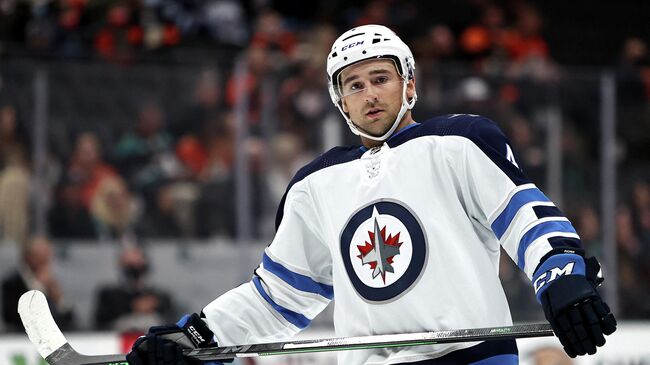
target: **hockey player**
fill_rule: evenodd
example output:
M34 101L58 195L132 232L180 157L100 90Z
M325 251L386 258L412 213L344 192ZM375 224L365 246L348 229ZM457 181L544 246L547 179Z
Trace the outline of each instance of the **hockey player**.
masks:
M528 276L547 317L569 356L592 354L616 328L616 321L596 289L600 282L598 262L584 258L579 237L570 222L518 167L506 138L492 121L477 115L447 115L417 124L410 113L417 99L412 53L394 32L383 26L369 25L348 30L335 41L327 61L330 96L353 132L361 137L362 146L332 148L299 171L291 182L278 208L276 233L251 281L227 292L204 307L200 315L187 316L175 326L156 327L137 341L127 358L131 364L184 364L180 349L215 342L221 346L274 341L292 336L302 329L335 297L334 323L337 337L512 325L509 308L498 277L500 246ZM515 340L493 341L339 352L339 364L518 364Z

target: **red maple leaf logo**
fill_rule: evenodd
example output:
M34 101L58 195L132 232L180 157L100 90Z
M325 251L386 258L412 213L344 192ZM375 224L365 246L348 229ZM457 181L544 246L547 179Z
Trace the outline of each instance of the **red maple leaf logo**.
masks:
M386 271L393 272L392 264L395 256L399 254L399 249L402 244L399 240L401 233L397 233L394 237L391 233L386 238L386 225L379 232L382 238L376 237L375 233L371 231L368 231L369 241L364 242L364 245L356 245L360 253L357 257L362 260L363 264L369 264L371 270L373 270L373 278L379 275L381 275L384 284ZM375 226L377 230L377 223L375 220ZM368 254L373 259L368 259ZM380 245L385 247L379 247Z

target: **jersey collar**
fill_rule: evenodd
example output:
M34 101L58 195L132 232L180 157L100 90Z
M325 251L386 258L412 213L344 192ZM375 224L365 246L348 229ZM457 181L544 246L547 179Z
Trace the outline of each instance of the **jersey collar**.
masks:
M406 131L412 128L420 125L420 123L415 122L417 123L411 124L401 129L392 135L385 141L386 143L390 142L402 134ZM362 145L360 147L361 152L365 152L368 151L368 148Z

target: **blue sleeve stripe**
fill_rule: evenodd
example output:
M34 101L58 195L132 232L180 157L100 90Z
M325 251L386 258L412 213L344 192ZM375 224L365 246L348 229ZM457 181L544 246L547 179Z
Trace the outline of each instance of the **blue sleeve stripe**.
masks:
M546 234L555 232L562 233L569 233L578 234L569 221L547 221L537 225L524 234L519 244L518 251L518 266L523 270L525 266L525 253L530 244L538 238Z
M301 329L305 328L310 324L311 320L299 313L297 313L281 306L274 302L266 292L262 285L259 277L255 276L252 281L255 287L262 297L280 314L289 322Z
M333 286L320 283L307 276L293 272L289 270L280 264L275 262L264 252L263 259L263 264L264 268L275 275L294 288L302 291L320 295L330 300L332 300L334 296L333 291Z
M501 238L522 206L531 202L550 202L550 199L543 194L538 188L531 188L515 193L499 216L495 219L491 226L493 231L499 240Z

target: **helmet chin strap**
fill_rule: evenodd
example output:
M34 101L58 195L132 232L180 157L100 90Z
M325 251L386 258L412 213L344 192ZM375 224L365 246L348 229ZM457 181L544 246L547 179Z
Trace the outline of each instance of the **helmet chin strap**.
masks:
M354 124L354 122L344 113L345 118L351 130L355 135L359 135L368 139L375 141L383 141L390 137L393 134L407 110L412 108L415 102L416 97L414 96L410 102L407 99L406 91L407 87L408 80L406 78L403 82L402 97L402 104L399 112L397 116L390 129L385 133L381 136L376 136L369 133L365 131L361 128ZM339 103L339 108L342 111L340 104Z

